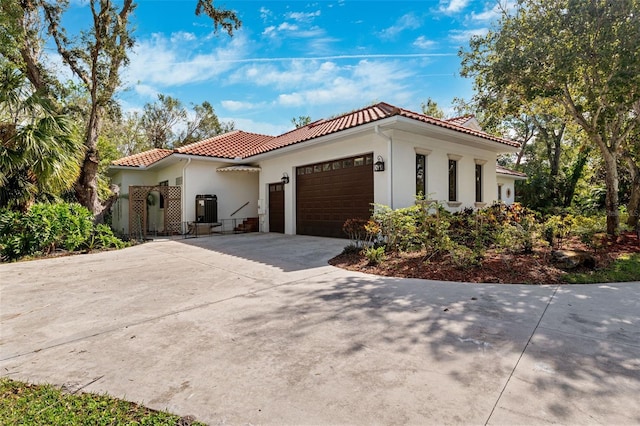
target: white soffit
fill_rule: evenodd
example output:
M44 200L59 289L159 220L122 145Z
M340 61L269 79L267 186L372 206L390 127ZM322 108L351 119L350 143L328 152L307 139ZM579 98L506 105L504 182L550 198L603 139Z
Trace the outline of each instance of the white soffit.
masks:
M256 166L242 165L233 165L231 166L226 166L217 168L216 172L249 172L251 173L256 172L260 172L261 168Z

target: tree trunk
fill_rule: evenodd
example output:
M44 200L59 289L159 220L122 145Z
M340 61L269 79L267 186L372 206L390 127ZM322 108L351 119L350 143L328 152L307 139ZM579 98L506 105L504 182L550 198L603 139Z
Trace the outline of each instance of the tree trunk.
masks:
M632 179L631 192L629 201L627 207L628 216L627 225L635 229L638 225L640 210L640 169L631 157L626 157L627 165Z
M96 217L100 216L104 208L99 199L98 188L98 175L99 159L97 147L97 143L102 123L101 107L94 104L91 109L90 116L85 137L85 155L81 167L81 172L75 186L75 191L78 202L90 210Z
M571 168L571 171L564 194L564 207L570 207L572 203L575 193L576 188L578 181L582 175L590 153L591 149L587 146L583 146L578 154L578 155Z
M617 164L617 156L615 152L611 152L608 148L603 150L601 150L605 164L605 172L606 195L605 204L607 219L607 234L611 236L617 236L618 234L620 221L618 209L619 205L618 189L619 183Z

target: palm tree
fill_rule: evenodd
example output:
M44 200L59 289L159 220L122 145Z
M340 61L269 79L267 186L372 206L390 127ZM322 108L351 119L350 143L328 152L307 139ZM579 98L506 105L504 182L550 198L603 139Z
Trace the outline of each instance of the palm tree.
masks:
M36 200L55 198L72 187L79 173L79 162L83 155L82 143L71 120L66 116L57 114L51 102L34 91L23 73L6 63L0 68L0 207L24 210Z

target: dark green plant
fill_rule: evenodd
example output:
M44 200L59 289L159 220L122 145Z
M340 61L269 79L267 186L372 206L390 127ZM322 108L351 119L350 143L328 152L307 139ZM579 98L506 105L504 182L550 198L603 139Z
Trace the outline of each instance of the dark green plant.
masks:
M374 266L379 264L383 262L386 258L385 251L385 247L381 246L377 247L370 246L365 248L363 252L368 261L368 264Z
M35 204L25 213L16 212L5 209L0 211L0 258L4 261L11 261L30 256L38 256L50 254L59 248L69 251L76 251L82 249L107 248L123 248L126 244L114 236L110 228L104 225L97 225L94 230L93 215L85 208L76 203L65 203L49 204Z

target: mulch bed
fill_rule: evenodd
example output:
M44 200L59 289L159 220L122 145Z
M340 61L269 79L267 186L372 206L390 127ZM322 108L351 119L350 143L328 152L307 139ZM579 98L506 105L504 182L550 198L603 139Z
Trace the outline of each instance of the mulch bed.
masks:
M415 278L445 281L480 283L558 284L564 282L562 277L567 273L551 264L551 248L546 248L536 248L532 254L513 254L501 253L494 250L487 250L481 266L461 268L454 266L447 255L425 262L425 254L419 252L388 255L385 261L376 266L368 265L367 259L361 253L341 254L328 261L331 265L349 270L390 277ZM640 242L635 233L622 233L616 241L607 240L601 249L591 252L596 261L596 269L607 267L622 254L633 253L640 253ZM576 238L563 243L563 249L590 251L589 249ZM571 272L585 272L585 269L578 269Z

